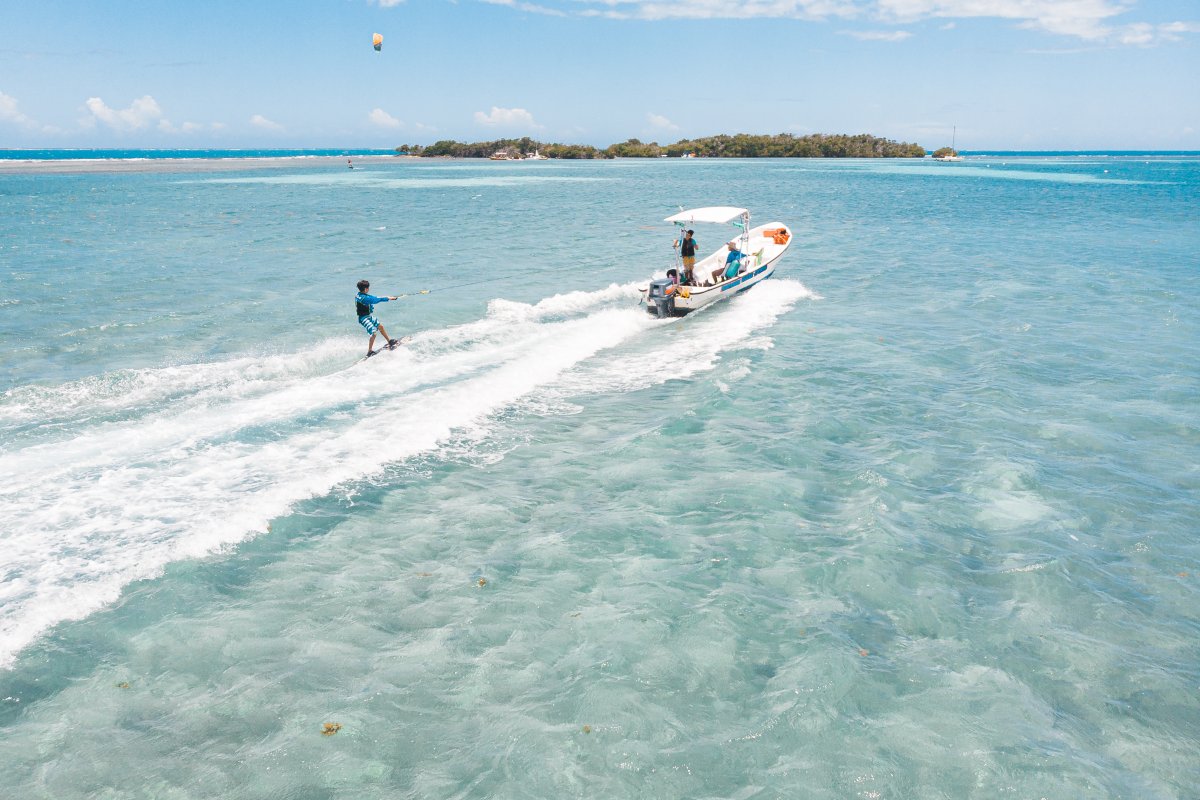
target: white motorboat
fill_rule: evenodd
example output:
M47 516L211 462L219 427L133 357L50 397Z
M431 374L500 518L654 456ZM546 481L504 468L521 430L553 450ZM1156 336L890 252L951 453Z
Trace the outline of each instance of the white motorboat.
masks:
M733 207L705 207L682 211L664 220L679 227L679 240L684 232L699 223L722 225L730 223L741 229L732 239L722 238L720 247L710 255L696 262L692 271L693 281L686 281L677 248L675 267L664 277L653 279L648 287L642 289L648 312L659 317L681 316L746 290L772 276L779 258L785 253L792 239L791 229L778 221L751 228L749 210ZM731 240L741 255L735 275L727 278L722 274L713 275L718 269L725 270L729 251L727 244Z

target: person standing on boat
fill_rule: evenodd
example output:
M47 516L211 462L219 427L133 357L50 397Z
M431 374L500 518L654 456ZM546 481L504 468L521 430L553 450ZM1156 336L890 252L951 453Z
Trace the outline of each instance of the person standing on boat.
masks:
M737 249L737 245L735 241L729 241L727 244L728 252L726 261L724 266L713 271L712 278L714 282L719 282L736 276L740 270L742 257L743 259L745 255Z
M681 238L675 242L674 246L679 248L682 260L683 270L682 283L685 285L691 285L695 283L693 272L696 259L695 255L696 251L696 242L693 237L695 231L691 230L686 230Z
M374 354L373 346L377 333L381 333L386 341L388 347L395 347L398 342L394 339L390 338L385 329L373 315L373 307L377 304L399 299L397 296L388 296L378 297L367 293L370 286L369 281L361 280L357 283L358 293L355 299L359 324L371 335L368 344L368 357Z

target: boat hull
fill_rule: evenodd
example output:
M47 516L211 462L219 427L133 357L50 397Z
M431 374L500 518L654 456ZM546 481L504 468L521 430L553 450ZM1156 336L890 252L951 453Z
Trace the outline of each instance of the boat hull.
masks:
M686 287L688 296L677 295L671 316L682 316L749 289L772 276L775 269L775 261L772 261L718 285L710 287Z
M792 234L789 228L781 223L776 222L753 229L746 241L750 252L743 263L750 262L739 275L709 286L684 285L671 287L672 294L665 304L660 295L656 300L652 295L662 291L662 286L653 286L647 292L647 310L651 315L680 317L736 295L772 277L778 262L791 243ZM724 265L725 248L721 248L695 265L694 276L702 279ZM781 243L763 232L786 230L786 239ZM660 279L651 284L663 284Z

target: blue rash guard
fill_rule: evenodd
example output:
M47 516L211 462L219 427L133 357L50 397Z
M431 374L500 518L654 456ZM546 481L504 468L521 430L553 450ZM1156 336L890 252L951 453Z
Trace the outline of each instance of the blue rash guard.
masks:
M379 297L360 292L355 297L357 314L361 318L365 316L370 316L373 312L373 306L380 303L388 302L389 297Z
M355 297L359 324L373 337L380 326L379 322L373 315L373 306L380 303L389 302L389 297L379 297L360 292Z
M731 278L737 275L740 268L740 264L741 260L745 255L736 249L728 253L726 261L726 267L724 275L725 278Z

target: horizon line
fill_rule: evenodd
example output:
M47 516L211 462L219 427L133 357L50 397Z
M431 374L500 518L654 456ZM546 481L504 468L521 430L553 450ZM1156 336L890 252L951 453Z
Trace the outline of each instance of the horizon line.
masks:
M370 155L382 155L399 154L399 146L394 147L336 145L330 146L287 147L281 146L197 147L125 147L117 146L79 147L0 147L0 153L12 154L31 153L122 152L136 152L149 153L170 152L193 153L206 152L233 153L248 151L282 151L299 153L321 151L370 151ZM1028 149L985 148L957 151L959 155L1050 155L1054 154L1105 155L1119 154L1126 155L1200 155L1200 150L1178 149L1142 149L1126 148L1090 148L1082 149L1050 148Z

